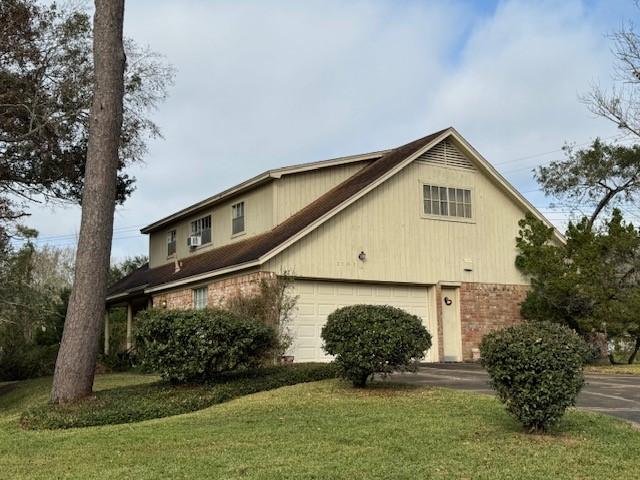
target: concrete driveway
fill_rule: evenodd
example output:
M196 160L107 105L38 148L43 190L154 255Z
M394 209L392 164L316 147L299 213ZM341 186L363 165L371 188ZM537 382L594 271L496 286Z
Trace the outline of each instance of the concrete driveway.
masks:
M640 424L640 376L622 375L601 375L587 374L585 386L579 395L577 401L577 407L610 415ZM488 377L485 371L477 364L423 364L416 373L405 373L392 375L392 380L419 385L428 385L466 390L488 394L494 393L488 384Z

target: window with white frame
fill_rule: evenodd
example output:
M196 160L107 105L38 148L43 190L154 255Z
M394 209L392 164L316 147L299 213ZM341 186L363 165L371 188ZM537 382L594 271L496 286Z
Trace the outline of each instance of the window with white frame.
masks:
M212 237L211 222L211 214L191 222L191 235L197 236L201 236L201 244L203 245L211 242Z
M203 309L207 307L208 299L207 301L208 295L208 289L205 285L205 287L197 288L192 290L193 296L193 309Z
M232 235L244 232L245 228L244 203L245 202L239 202L239 203L232 205Z
M167 256L171 256L175 254L176 252L176 230L172 230L167 233Z
M472 217L472 205L471 190L466 189L428 185L423 185L423 198L424 204L423 211L425 215L430 215L471 219Z

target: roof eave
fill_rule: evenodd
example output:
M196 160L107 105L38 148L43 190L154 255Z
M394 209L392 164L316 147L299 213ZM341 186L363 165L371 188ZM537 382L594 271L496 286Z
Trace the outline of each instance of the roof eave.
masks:
M139 233L146 234L151 233L160 229L168 224L221 202L232 196L245 192L268 182L274 179L278 179L285 175L293 174L316 170L329 167L349 164L379 158L390 151L390 149L361 154L353 155L315 162L294 165L266 171L220 193L192 205L148 225L141 229Z
M148 287L145 286L144 291L145 294L149 294L182 286L189 284L235 272L240 270L244 270L253 267L260 266L262 262L259 260L253 260L255 261L246 262L214 270L200 274L194 275Z
M527 199L516 188L512 186L510 182L464 138L454 127L449 127L451 134L472 156L476 162L482 167L499 183L501 188L505 191L523 207L528 210L539 220L549 227L553 229L555 238L560 242L565 243L566 239L562 233L557 229L553 223L549 220Z
M238 194L256 187L272 180L273 178L269 172L266 172L213 196L192 205L148 225L141 229L139 233L147 234L157 230L165 226L170 223L189 215L194 214L201 210L214 205L224 200L233 195Z
M106 304L113 304L136 297L139 297L145 294L146 285L142 285L125 291L117 294L111 295L106 296Z

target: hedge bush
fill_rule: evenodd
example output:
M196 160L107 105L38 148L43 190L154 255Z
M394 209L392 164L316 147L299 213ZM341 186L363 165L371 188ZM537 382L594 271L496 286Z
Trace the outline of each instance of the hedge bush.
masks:
M580 336L566 326L548 322L527 322L486 335L482 340L480 347L483 366L487 369L491 383L509 413L515 417L530 432L546 431L561 418L567 407L575 405L575 400L584 382L582 367L588 351L588 345Z
M141 313L137 318L136 337L136 347L138 358L143 369L159 373L162 378L173 383L204 382L213 378L223 372L244 368L254 368L262 364L277 345L277 339L274 329L254 320L244 318L220 309L187 310L169 310L151 309Z
M73 428L128 423L182 414L202 409L240 396L296 384L334 378L336 374L335 366L331 364L306 364L302 363L223 373L213 383L175 386L165 383L144 384L99 391L93 397L73 404L57 405L48 403L28 409L21 417L20 423L23 428L32 430Z
M59 345L36 345L23 342L18 345L13 345L8 348L4 348L0 345L0 381L13 381L52 375L54 371Z
M321 334L324 341L324 350L335 357L335 361L344 377L350 380L357 387L364 387L369 377L375 373L390 373L396 370L404 370L415 369L417 362L431 346L431 335L424 327L420 318L395 307L368 305L356 305L341 308L330 314Z

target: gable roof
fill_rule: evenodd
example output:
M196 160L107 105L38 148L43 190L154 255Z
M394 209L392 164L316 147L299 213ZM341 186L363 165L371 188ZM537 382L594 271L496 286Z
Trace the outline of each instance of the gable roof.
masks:
M143 289L148 292L170 288L237 270L258 266L289 246L390 177L435 145L447 138L451 137L468 152L480 169L492 177L505 192L524 209L530 211L549 226L549 221L518 192L469 144L452 127L439 131L391 150L369 164L267 232L182 259L179 271L172 263L151 269L145 266L111 286L108 292L108 301ZM556 236L562 241L562 236L556 230Z
M160 229L175 221L208 208L229 198L286 175L294 174L313 170L371 160L377 160L391 150L383 150L367 153L347 156L302 164L296 164L266 171L239 184L178 211L168 216L154 222L142 228L139 232L146 234Z
M442 130L389 151L279 224L267 232L196 255L181 259L180 268L177 272L174 263L166 264L152 269L148 268L148 264L112 285L108 291L108 298L114 298L128 292L138 291L142 287L149 289L202 274L220 270L232 266L248 266L287 241L324 215L347 200L404 160L408 156L425 146L447 130Z

